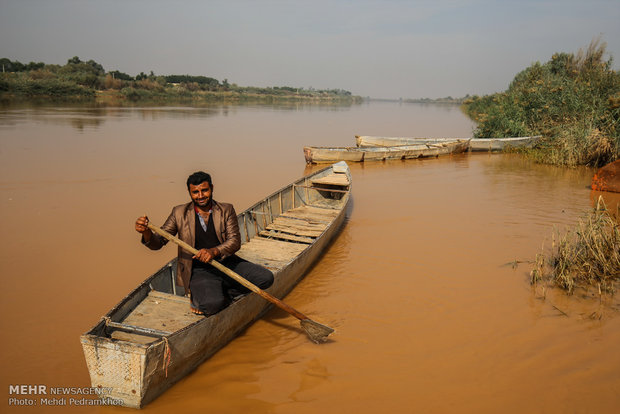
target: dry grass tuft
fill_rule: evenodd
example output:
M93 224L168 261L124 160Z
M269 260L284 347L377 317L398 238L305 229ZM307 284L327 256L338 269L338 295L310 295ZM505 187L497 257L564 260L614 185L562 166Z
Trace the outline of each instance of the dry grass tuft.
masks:
M549 257L542 253L537 256L534 268L531 272L531 282L535 285L542 282L543 286L549 284L561 287L571 294L578 288L598 287L599 294L606 293L611 294L615 293L615 287L620 280L620 233L617 221L608 211L601 197L598 201L596 206L584 219L580 220L575 228L563 234L555 233L552 247L552 251ZM619 217L617 211L615 217Z

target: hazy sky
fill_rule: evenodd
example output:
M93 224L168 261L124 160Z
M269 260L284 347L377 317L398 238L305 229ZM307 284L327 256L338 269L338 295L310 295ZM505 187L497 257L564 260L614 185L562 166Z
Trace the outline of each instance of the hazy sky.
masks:
M573 52L586 47L594 37L601 35L615 59L614 68L620 68L620 0L549 0L375 1L320 0L306 1L260 1L60 0L0 0L0 56L23 62L38 61L63 64L73 56L101 63L106 70L119 70L134 76L138 73L205 75L245 86L284 86L345 89L362 96L397 98L460 96L467 94L486 94L506 89L515 74L536 61L546 62L554 52Z

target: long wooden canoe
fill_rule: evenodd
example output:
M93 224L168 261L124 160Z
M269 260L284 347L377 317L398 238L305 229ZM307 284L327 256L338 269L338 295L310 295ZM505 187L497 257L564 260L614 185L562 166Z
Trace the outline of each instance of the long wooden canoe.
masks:
M415 145L362 147L304 147L304 155L307 163L330 163L342 160L352 162L377 161L390 160L424 158L463 152L469 148L469 139L431 143L419 143Z
M356 135L356 143L358 147L387 147L409 145L430 144L434 144L453 141L458 138L424 138L402 137L388 137L366 136ZM531 137L497 138L473 138L470 142L470 151L501 151L509 147L513 148L532 147L542 136L533 136Z
M228 307L209 318L190 313L190 303L182 287L175 284L176 260L175 258L142 283L111 310L91 329L80 337L93 388L100 387L109 391L100 397L123 401L122 405L138 409L151 401L195 368L234 338L268 309L270 304L258 295L251 293L236 300ZM274 193L238 215L242 244L238 256L267 267L274 273L275 283L266 291L279 298L284 297L301 279L339 230L344 221L346 207L349 201L352 182L348 166L342 161L298 180Z

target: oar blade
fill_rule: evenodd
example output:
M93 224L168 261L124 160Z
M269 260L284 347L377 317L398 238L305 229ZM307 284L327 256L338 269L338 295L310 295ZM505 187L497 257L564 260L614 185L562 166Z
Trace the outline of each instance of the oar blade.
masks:
M325 342L327 338L327 336L334 332L334 329L327 326L321 324L310 319L302 319L300 322L301 326L306 332L312 341L318 344L318 343Z

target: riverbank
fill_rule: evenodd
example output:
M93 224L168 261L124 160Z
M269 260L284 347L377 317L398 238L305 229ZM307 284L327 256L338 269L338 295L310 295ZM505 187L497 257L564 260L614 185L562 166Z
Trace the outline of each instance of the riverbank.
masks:
M34 85L30 87L37 92L22 93L14 88L0 92L0 103L4 105L19 104L55 104L81 104L88 103L117 106L150 105L154 104L163 105L198 105L206 103L293 103L349 105L362 103L363 99L358 96L340 96L328 93L320 93L314 94L304 93L279 94L268 91L256 92L230 91L189 91L179 87L164 88L159 90L151 90L132 87L128 87L118 90L111 89L105 90L88 90L75 85L71 86L61 84L58 89L50 90L43 85Z
M264 87L240 86L225 79L221 81L206 76L176 75L157 76L152 72L148 75L142 72L134 77L118 71L106 72L101 64L92 60L85 62L74 56L63 66L32 62L26 65L5 58L1 59L2 69L0 76L0 102L7 104L14 102L47 102L76 103L91 102L117 104L118 105L155 102L159 104L194 104L204 102L248 102L271 103L278 102L341 103L345 104L362 102L362 98L342 89L320 89L283 86Z
M192 91L176 90L152 91L129 88L122 90L100 90L95 92L94 100L96 103L122 106L129 105L155 103L193 105L198 105L202 103L262 103L266 104L277 103L291 103L295 102L313 104L336 104L341 105L361 103L363 99L358 96L350 96L346 97L328 94L313 95L309 94L275 94L267 92L261 93L251 93L236 91Z

